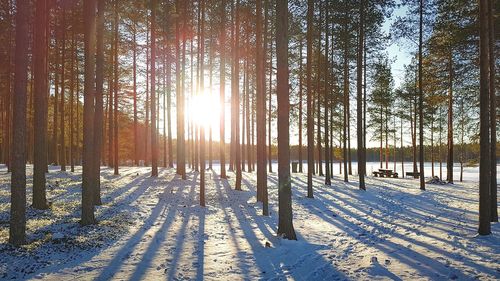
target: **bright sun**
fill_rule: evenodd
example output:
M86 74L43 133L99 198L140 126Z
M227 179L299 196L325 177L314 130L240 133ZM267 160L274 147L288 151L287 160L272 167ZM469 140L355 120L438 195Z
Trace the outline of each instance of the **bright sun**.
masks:
M220 112L220 105L218 96L214 94L209 89L205 89L193 97L189 103L188 109L190 117L195 124L202 126L206 129L210 127L214 128L219 126Z

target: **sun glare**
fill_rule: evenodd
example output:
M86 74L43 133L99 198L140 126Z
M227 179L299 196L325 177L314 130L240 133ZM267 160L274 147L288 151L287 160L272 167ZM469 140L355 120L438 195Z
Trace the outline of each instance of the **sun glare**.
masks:
M211 93L210 89L205 89L198 94L194 96L189 104L189 114L192 121L197 125L202 126L206 129L210 127L218 127L219 123L220 113L220 106L219 101L217 95Z

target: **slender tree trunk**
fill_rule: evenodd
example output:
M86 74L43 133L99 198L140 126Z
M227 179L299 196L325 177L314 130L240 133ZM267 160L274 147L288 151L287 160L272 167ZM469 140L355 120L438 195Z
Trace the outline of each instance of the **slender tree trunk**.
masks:
M233 90L232 94L234 95L234 119L235 124L234 128L235 134L235 159L236 177L235 190L241 190L241 182L242 178L241 171L241 154L239 134L240 127L239 116L239 107L240 103L239 90L239 54L240 22L240 15L239 11L240 5L240 0L237 0L236 3L236 11L235 9L236 17L234 55L233 61L234 69L234 77Z
M256 22L256 112L257 154L257 190L262 192L259 199L263 202L263 216L269 216L268 203L267 184L266 161L266 113L265 70L264 71L265 56L262 45L262 37L263 33L262 28L262 0L256 0L256 11L257 15Z
M272 40L269 40L269 82L268 80L269 86L269 90L268 113L268 159L269 173L273 173L272 164L272 88L273 66L273 45ZM268 19L268 15L270 8L270 1L266 0L265 5L265 12L264 10L265 18L265 24L266 38L268 38L267 33L272 37L272 31L266 32L270 27L269 23L272 20ZM269 18L274 18L274 13L271 12L271 17Z
M150 84L149 86L150 80L150 64L151 66L150 57L150 35L151 29L150 25L150 21L148 18L146 25L147 25L146 36L146 51L146 90L145 111L145 125L144 136L145 140L144 145L144 155L145 165L148 166L149 164L149 138L150 106Z
M177 174L181 176L183 180L186 179L185 158L185 145L184 137L185 139L184 124L184 106L183 81L181 81L181 74L184 80L185 62L185 56L183 56L182 63L181 65L180 30L180 23L181 19L179 15L176 22L176 84L177 126ZM176 0L176 10L180 12L180 0ZM184 3L183 17L186 18L186 3ZM183 53L185 53L185 39L183 39ZM185 27L185 23L183 27Z
M314 2L313 0L308 0L307 21L307 60L306 71L307 79L306 77L307 99L307 164L308 168L307 181L307 198L313 198L313 185L312 178L314 171L314 139L313 130L314 124L312 112L313 111L312 102L313 104L312 88L312 60L313 62L312 53L313 31L314 27L313 24Z
M317 111L316 115L317 121L317 137L316 142L318 154L318 161L317 163L319 176L324 176L323 169L322 152L321 129L321 104L322 104L321 100L322 96L321 95L321 78L324 73L321 62L321 39L322 35L323 15L322 10L323 12L323 8L321 5L322 2L319 2L320 6L319 8L320 12L319 14L318 39L317 62L317 78L316 101Z
M108 141L108 167L114 167L113 160L113 141L114 137L113 130L113 119L114 121L113 114L113 96L114 88L113 90L114 85L113 80L113 67L110 67L108 81L108 92L109 90L107 101L107 108L108 112L107 116L108 122L108 135L107 133ZM109 57L109 64L114 65L113 60L114 62L114 52L115 46L114 41L111 45L111 51Z
M137 37L136 39L137 33L137 25L135 21L131 24L133 24L133 37L132 41L133 45L132 49L133 53L133 103L134 125L134 165L139 166L139 154L138 149L139 145L138 138L138 127L137 94Z
M344 177L344 182L348 182L348 174L350 174L348 168L348 163L349 159L348 152L349 154L347 140L349 135L347 128L349 125L348 119L349 117L348 109L349 111L349 73L348 56L348 52L347 48L348 48L347 38L345 38L344 55L344 92L343 94L344 98L343 103L343 143Z
M289 112L290 106L289 95L288 70L288 0L276 0L276 30L281 32L276 32L277 68L277 80L278 114L278 179L279 211L278 234L286 239L297 240L292 220L292 211L290 163L289 128Z
M303 115L303 53L302 55L303 49L303 39L301 38L299 42L299 98L299 116L298 120L299 124L298 125L299 129L298 138L299 144L298 155L299 161L298 165L299 173L303 173L303 162L302 149L303 145L302 140L303 134L302 130L303 124L303 119L302 121Z
M200 124L200 186L200 205L205 207L205 172L206 168L205 153L206 146L205 133L205 126ZM200 37L201 39L199 48L200 58L200 77L199 84L203 95L204 83L204 50L205 40L204 36L205 12L205 0L200 0L201 18L200 17L201 22L200 27L201 31L200 32Z
M114 156L114 175L119 175L119 153L118 146L119 148L118 129L118 99L119 77L119 64L118 60L119 46L119 21L118 4L119 4L118 0L115 0L115 24L114 28L115 28L114 32L115 40L114 38L115 43L114 64L114 93L113 97L114 123L113 121L114 129L113 127L114 135L114 150L113 148ZM154 110L154 107L151 109Z
M168 41L166 47L167 48L166 61L167 59L166 66L166 75L167 97L167 130L168 140L167 144L168 156L168 168L174 168L173 161L173 151L172 128L172 116L171 112L172 80L172 62L171 45Z
M95 82L95 55L96 45L95 41L96 27L96 22L95 18L96 12L96 0L84 0L84 26L85 58L85 71L84 100L83 144L83 150L82 201L81 224L86 225L95 224L94 211L94 197L93 195L94 189L92 185L93 162L94 142L93 144L94 122L94 104Z
M70 146L69 153L71 172L75 171L75 157L74 136L75 131L74 124L74 103L75 96L74 98L75 92L75 62L77 58L76 53L75 30L75 20L73 20L71 28L71 55L70 88L70 115L69 119L70 125ZM74 7L71 14L73 19L75 18Z
M214 63L213 62L215 51L213 39L213 32L211 28L210 30L210 38L209 67L209 91L210 99L214 99L214 96L212 92L213 90L213 67ZM208 168L211 172L213 169L213 133L212 122L210 122L209 127L209 134L208 155L208 161L209 165Z
M434 112L431 117L431 130L430 134L431 148L431 175L434 179L435 173L434 164L435 160L434 155Z
M363 111L363 102L362 98L363 92L363 76L364 32L364 2L365 1L361 0L359 9L360 11L360 20L358 46L357 69L357 143L358 149L357 147L359 185L359 189L366 190L365 181L366 160L364 158L364 144Z
M418 81L419 95L419 152L420 174L420 189L425 191L425 185L424 162L424 148L423 111L423 84L422 80L423 72L423 67L422 63L423 55L423 0L420 0L420 7L419 12L420 16L419 25L419 50L418 75L419 83Z
M496 61L495 52L495 22L494 23L495 7L493 0L488 1L489 7L488 21L489 33L489 84L490 106L490 129L491 139L490 143L491 169L490 196L491 208L491 222L498 222L497 193L497 147L497 105L495 89L495 81L496 77L495 66Z
M157 140L156 105L156 0L152 0L151 5L151 150L152 168L151 177L158 177L158 144Z
M62 55L61 62L61 86L60 117L60 122L61 126L60 133L60 145L59 150L61 171L66 171L66 157L65 134L65 75L66 53L66 11L63 6L61 9L62 16L61 29L62 34L61 57Z
M58 125L59 107L58 103L59 97L59 86L60 88L59 79L60 55L60 50L59 46L60 44L60 40L58 35L58 31L61 26L58 26L59 21L55 19L55 47L54 45L55 51L55 56L54 79L54 91L53 104L52 127L53 128L52 135L52 148L50 152L51 158L51 165L58 165Z
M93 152L94 156L93 163L94 173L93 177L94 183L94 189L93 193L94 197L94 205L101 205L100 186L100 159L103 134L103 95L104 73L104 23L105 1L98 1L97 6L98 7L96 25L97 40L96 47L96 81L95 104L94 131L94 143Z
M221 16L220 40L220 109L220 130L219 153L221 170L220 175L221 178L227 178L226 174L225 151L226 144L225 143L225 102L226 98L225 94L226 60L225 55L226 33L225 27L226 21L226 0L222 0L221 7L220 18Z
M461 125L461 133L460 156L460 182L464 181L463 180L464 152L464 145L465 125L465 120L464 105L464 101L463 97L460 101L461 122L460 127Z
M29 17L31 13L31 5L29 1L25 0L16 0L16 29L15 42L16 46L15 53L14 85L13 106L13 128L17 128L13 132L12 144L11 181L11 194L9 242L17 246L25 243L26 237L26 124L26 114L28 67L29 26Z
M439 144L438 151L439 165L439 169L440 179L442 179L443 178L442 173L443 172L442 165L442 143L442 119L441 106L439 109Z
M488 18L492 8L488 5L489 0L479 0L479 26L480 32L479 49L480 53L479 57L480 69L480 162L479 171L480 175L479 190L479 224L478 233L481 235L487 235L491 234L491 171L491 164L490 128L491 124L490 119L490 102L489 81L490 75L489 62L489 22Z
M48 36L47 29L48 13L46 0L36 0L35 23L35 29L34 40L39 43L34 44L33 60L35 60L34 65L34 78L35 88L34 101L36 105L34 108L34 141L37 147L34 151L33 191L32 204L33 208L38 209L48 209L46 197L46 184L47 158L47 126L48 104L48 91L47 52Z
M401 163L402 173L402 177L405 177L404 160L404 151L403 134L403 119L404 118L400 117L400 121L401 125L400 130L400 134L401 140L400 138L401 154Z
M448 148L447 171L447 180L449 183L453 183L453 164L454 160L453 156L454 150L454 143L453 136L454 138L453 127L453 81L454 77L453 68L453 59L450 51L448 62L449 66L449 78L448 101Z
M331 97L329 83L329 47L329 12L330 6L328 2L326 2L325 7L326 12L325 23L326 24L325 29L325 61L323 69L324 71L324 130L325 152L325 185L331 185L330 162L330 156L329 152L330 148L329 143L329 119L328 115Z

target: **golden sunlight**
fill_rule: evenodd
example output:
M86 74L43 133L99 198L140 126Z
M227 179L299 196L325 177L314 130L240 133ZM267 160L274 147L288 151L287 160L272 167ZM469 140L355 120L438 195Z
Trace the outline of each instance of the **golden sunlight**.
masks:
M213 94L208 88L206 88L198 94L193 97L189 104L189 108L188 109L190 118L194 123L207 129L210 127L215 128L219 126L220 118L220 107L218 95Z

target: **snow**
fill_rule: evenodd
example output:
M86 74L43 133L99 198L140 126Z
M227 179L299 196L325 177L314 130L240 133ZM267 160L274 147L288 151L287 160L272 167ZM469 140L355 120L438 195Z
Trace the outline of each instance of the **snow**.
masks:
M287 241L276 236L277 222L277 173L269 174L270 217L262 217L262 205L255 200L255 173L243 173L243 191L233 190L235 176L231 172L229 180L222 180L217 176L218 166L207 172L206 208L199 207L198 173L190 171L186 181L180 179L173 169L161 169L159 178L149 178L150 167L122 167L119 176L113 176L112 169L102 168L102 204L95 210L99 225L80 227L78 223L80 212L80 167L75 173L58 171L56 167L51 167L47 182L54 188L48 190L48 197L52 204L51 210L39 211L28 207L28 237L30 244L16 249L7 244L9 212L9 184L10 176L3 165L0 169L0 279L35 279L58 280L88 279L167 280L380 280L445 280L500 279L500 228L498 223L492 225L493 234L489 236L477 236L478 184L472 167L465 182L446 185L427 185L427 191L419 191L418 180L410 179L367 178L367 192L359 191L356 176L348 183L343 183L343 177L335 174L331 186L324 186L322 177L314 177L314 199L306 198L306 174L293 174L293 199L294 225L299 241ZM28 170L28 202L31 202L31 166Z

